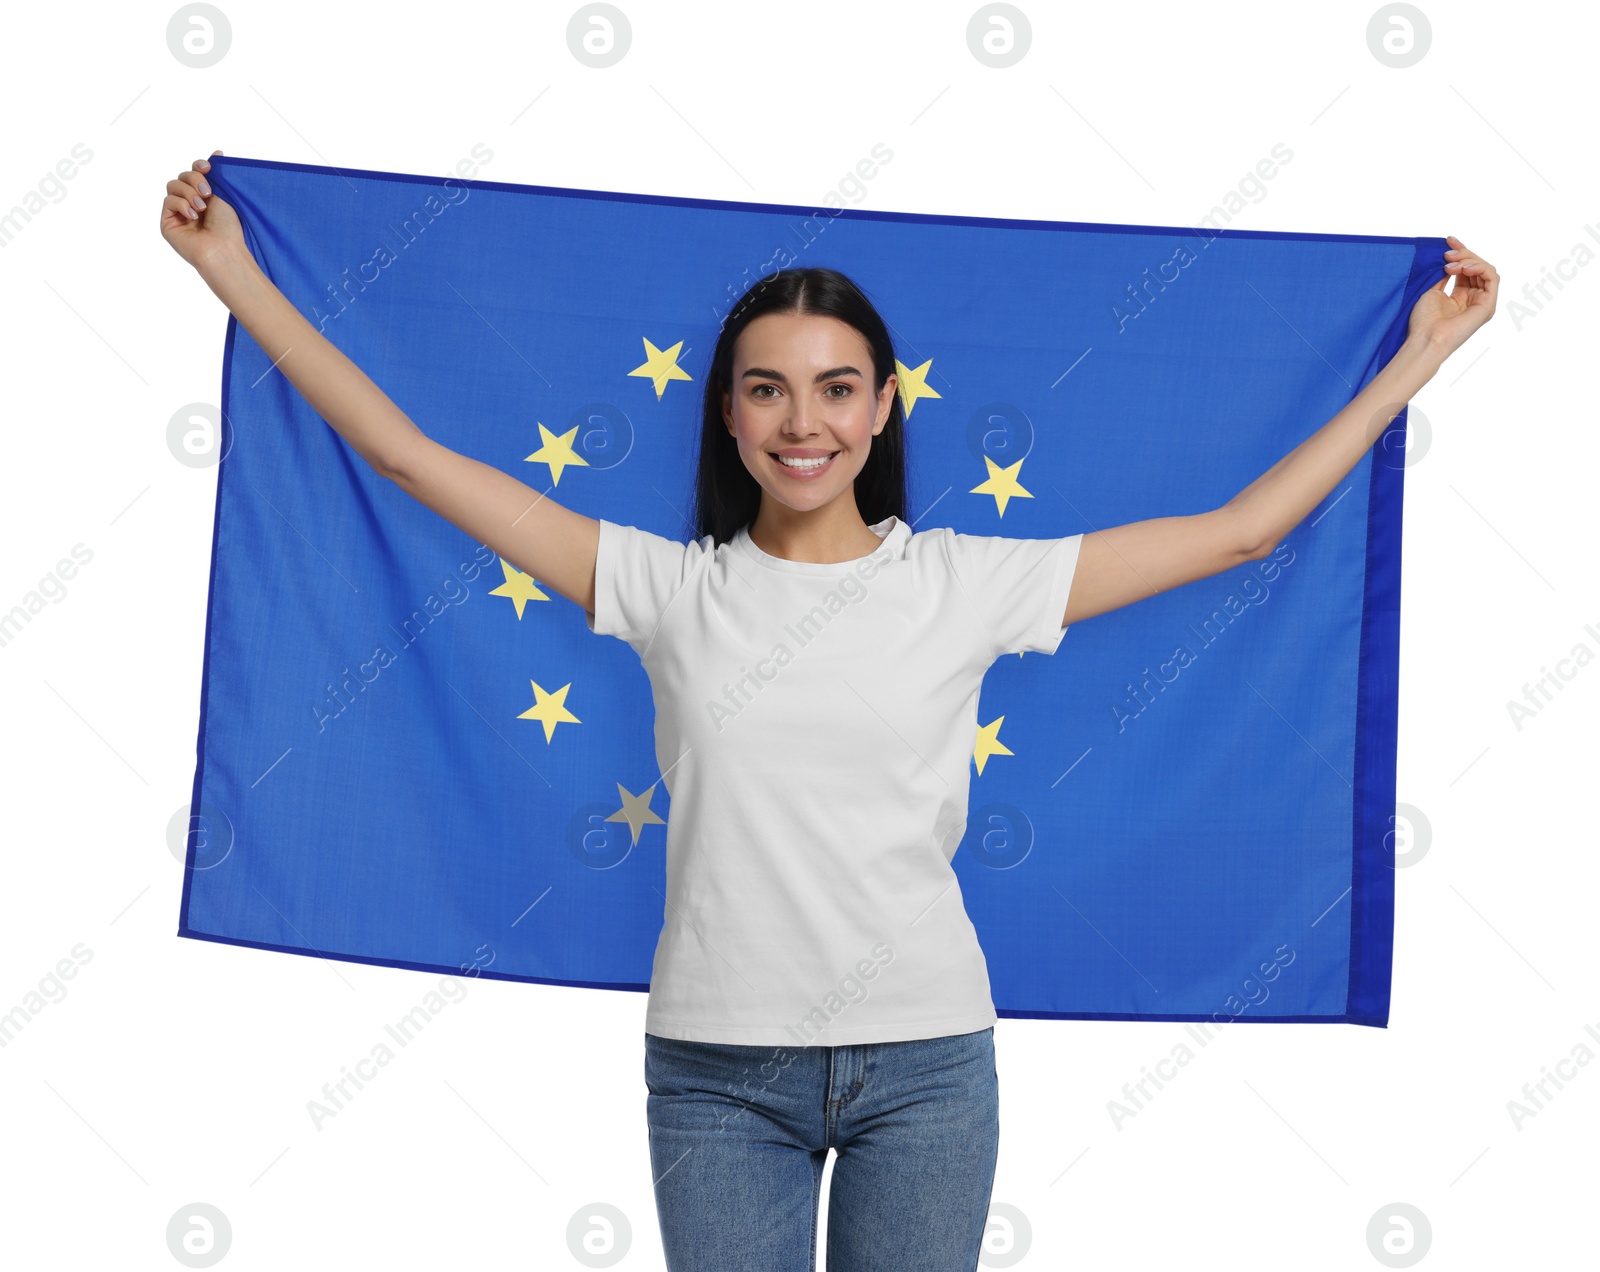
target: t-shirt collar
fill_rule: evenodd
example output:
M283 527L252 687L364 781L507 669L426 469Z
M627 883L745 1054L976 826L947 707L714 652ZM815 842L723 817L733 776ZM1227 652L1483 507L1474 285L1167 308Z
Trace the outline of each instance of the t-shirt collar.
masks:
M759 548L750 537L747 526L740 528L729 542L731 547L760 564L772 569L789 573L834 576L850 573L870 560L882 562L900 558L910 537L910 527L896 516L891 516L868 527L884 541L879 548L859 558L831 563L792 561L770 555Z

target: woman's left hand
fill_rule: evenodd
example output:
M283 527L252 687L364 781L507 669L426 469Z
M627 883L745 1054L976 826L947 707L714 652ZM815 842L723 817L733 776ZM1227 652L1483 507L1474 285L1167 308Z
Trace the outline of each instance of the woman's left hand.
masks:
M1455 236L1446 236L1450 249L1446 251L1445 276L1420 296L1410 314L1408 333L1411 337L1425 339L1443 348L1448 355L1494 315L1499 277L1493 266L1475 255ZM1452 275L1456 281L1450 295L1443 290Z

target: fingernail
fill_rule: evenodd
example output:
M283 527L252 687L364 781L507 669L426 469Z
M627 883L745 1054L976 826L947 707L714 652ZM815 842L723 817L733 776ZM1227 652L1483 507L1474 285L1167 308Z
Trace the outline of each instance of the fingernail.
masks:
M194 196L191 201L196 208L203 211L205 207L204 203L198 196Z
M198 187L201 194L208 197L212 193L208 183L203 178L199 183Z
M187 216L192 220L198 220L198 215L192 207L185 205L184 210Z

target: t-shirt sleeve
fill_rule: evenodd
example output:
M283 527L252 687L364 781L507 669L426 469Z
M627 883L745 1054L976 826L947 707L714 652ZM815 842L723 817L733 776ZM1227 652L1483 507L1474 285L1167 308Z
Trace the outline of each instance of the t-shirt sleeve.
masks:
M1040 539L966 535L950 532L949 553L955 579L993 643L993 656L1024 652L1055 653L1066 630L1062 622L1081 547L1083 535Z
M633 526L601 519L595 574L595 596L593 617L586 612L586 622L591 632L621 638L642 653L649 644L670 601L679 593L703 555L710 538L685 544Z

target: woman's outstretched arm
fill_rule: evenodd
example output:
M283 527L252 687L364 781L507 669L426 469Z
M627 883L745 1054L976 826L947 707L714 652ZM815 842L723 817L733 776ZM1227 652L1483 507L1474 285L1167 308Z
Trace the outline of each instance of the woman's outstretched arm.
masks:
M1450 236L1444 276L1418 299L1411 312L1406 341L1381 371L1330 420L1219 509L1192 516L1145 520L1085 534L1063 622L1067 625L1268 555L1337 485L1373 445L1399 411L1437 371L1444 360L1493 314L1499 277L1494 269ZM1451 276L1456 279L1452 293L1443 289Z
M168 184L161 220L162 236L188 261L312 407L379 474L558 593L592 612L600 522L565 508L509 474L454 451L430 439L359 367L314 328L263 272L248 250L235 210L211 191L205 177L210 161L200 160Z

